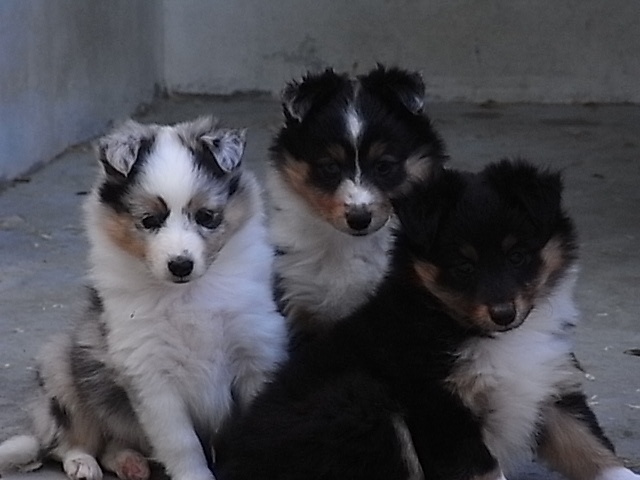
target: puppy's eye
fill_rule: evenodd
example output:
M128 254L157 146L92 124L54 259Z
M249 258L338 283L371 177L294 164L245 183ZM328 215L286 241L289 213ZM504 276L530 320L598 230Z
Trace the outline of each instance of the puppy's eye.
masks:
M526 252L519 250L514 250L508 254L508 259L509 263L515 267L519 267L524 265L528 263L530 257Z
M374 166L374 171L376 175L380 177L384 177L389 175L396 171L398 164L395 158L385 155L375 161Z
M323 177L331 179L339 176L341 172L341 168L336 162L328 160L329 161L324 161L318 164L318 171Z
M222 220L222 213L207 209L199 209L196 213L194 218L197 224L208 229L215 229L221 224Z
M147 230L156 230L160 228L163 224L166 218L167 214L158 214L154 215L145 215L141 220L142 227Z

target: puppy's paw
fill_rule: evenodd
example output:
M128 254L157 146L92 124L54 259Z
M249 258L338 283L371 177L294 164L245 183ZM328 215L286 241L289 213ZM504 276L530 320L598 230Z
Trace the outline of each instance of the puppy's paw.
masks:
M117 453L114 460L114 473L122 480L148 480L150 473L150 468L147 459L137 452L133 450L126 449Z
M605 470L598 476L596 480L640 480L640 475L635 473L628 469L623 467L613 467Z
M95 458L88 454L84 453L73 453L66 456L63 463L64 471L71 480L102 480L103 474Z

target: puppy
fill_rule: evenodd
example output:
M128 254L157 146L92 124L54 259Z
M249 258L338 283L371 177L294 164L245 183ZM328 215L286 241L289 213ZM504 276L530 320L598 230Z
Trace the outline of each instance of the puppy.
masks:
M366 301L386 272L392 240L393 215L390 198L407 190L413 182L426 180L440 168L445 159L443 143L423 111L425 87L418 73L380 66L367 74L354 78L328 70L320 74L309 74L300 81L288 84L283 93L284 124L271 145L271 168L268 174L268 190L273 208L270 214L270 234L279 254L276 260L277 296L281 308L296 331L314 332L346 316Z
M394 203L401 223L389 272L376 293L362 308L292 354L292 358L246 413L233 423L221 437L218 471L220 480L277 479L504 479L503 470L511 470L538 450L543 458L573 480L619 480L640 478L620 464L579 389L579 373L573 364L569 331L575 322L576 312L571 296L576 267L576 241L573 223L561 207L561 182L559 176L521 162L495 163L476 175L445 171Z
M240 167L245 142L244 131L219 128L210 117L171 126L143 125L130 121L99 141L100 178L86 205L86 226L90 242L91 283L90 306L69 334L58 337L45 347L39 362L41 394L34 410L34 435L14 438L0 446L0 468L34 465L43 458L59 459L70 479L98 480L103 476L101 467L126 480L143 480L149 477L148 454L160 462L174 480L210 480L211 439L236 406L246 407L284 357L286 348L286 326L273 301L271 283L273 257L264 222L259 188L253 175Z

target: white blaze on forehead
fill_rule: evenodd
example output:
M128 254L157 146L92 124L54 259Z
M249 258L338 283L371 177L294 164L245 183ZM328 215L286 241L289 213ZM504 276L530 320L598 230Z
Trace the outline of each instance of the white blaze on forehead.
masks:
M359 114L356 110L354 106L350 105L346 111L345 120L347 129L353 141L354 146L357 146L362 130L363 126L363 122Z
M360 184L356 184L353 180L347 178L341 185L338 191L338 193L342 199L345 205L352 206L367 206L373 204L376 198L373 192L366 186Z
M199 176L192 159L192 155L173 131L164 129L159 131L151 152L144 167L141 185L149 194L160 197L166 202L170 209L180 209L187 205L193 196L199 182Z

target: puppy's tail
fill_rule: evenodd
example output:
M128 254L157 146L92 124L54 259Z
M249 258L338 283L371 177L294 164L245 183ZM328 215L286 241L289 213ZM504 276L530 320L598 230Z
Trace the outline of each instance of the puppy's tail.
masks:
M35 436L27 435L19 435L10 438L0 444L0 472L15 470L23 471L31 471L37 469L42 465L42 447L39 440Z

